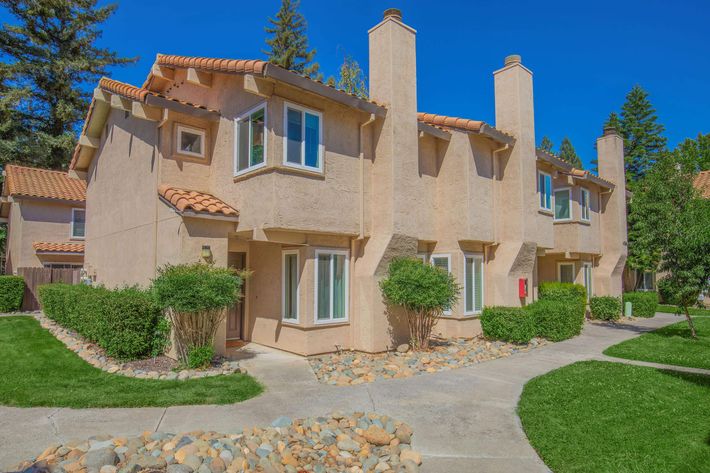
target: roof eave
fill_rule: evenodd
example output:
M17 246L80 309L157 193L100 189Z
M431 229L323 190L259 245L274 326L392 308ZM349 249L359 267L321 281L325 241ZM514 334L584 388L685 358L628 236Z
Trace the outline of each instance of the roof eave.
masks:
M451 141L451 133L450 133L439 128L420 121L418 124L418 131L421 133L427 134L439 139L446 141Z
M511 146L515 144L516 140L515 137L509 135L485 123L483 123L479 129L478 133L491 139L499 143L504 144Z

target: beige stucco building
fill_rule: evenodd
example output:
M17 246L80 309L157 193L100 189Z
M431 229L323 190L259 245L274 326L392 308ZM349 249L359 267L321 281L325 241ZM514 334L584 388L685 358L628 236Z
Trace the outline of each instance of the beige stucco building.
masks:
M414 255L451 271L463 287L461 300L447 312L435 329L447 336L473 336L480 331L479 315L483 306L528 304L535 299L539 281L561 279L585 284L591 294L619 294L626 255L625 195L622 140L610 130L597 140L600 177L576 169L535 147L532 73L513 55L494 74L496 124L419 112L417 105L415 30L404 24L398 11L388 9L383 20L369 31L370 100L361 99L262 61L199 58L159 54L145 84L139 88L104 78L98 86L70 169L87 182L86 270L99 284L148 284L161 264L203 260L252 270L242 305L232 311L217 343L222 350L225 338L240 338L303 354L333 351L338 347L369 351L383 351L406 338L406 326L386 311L378 286L393 256Z
M0 198L0 221L6 222L8 227L5 260L5 274L16 274L19 267L81 268L83 264L85 221L85 196L86 184L83 180L69 178L66 172L62 172L7 164L3 171L4 179L2 194Z

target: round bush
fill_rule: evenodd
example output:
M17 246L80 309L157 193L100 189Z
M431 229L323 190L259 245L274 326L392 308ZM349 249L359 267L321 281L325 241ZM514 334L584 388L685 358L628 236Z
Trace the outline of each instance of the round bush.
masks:
M616 320L620 318L622 308L620 298L609 296L600 296L590 298L590 307L592 318L600 320Z
M213 309L222 309L231 306L238 298L242 280L234 270L201 263L173 265L164 266L158 270L158 276L153 282L153 291L160 307L164 309L169 308L177 312L196 312Z
M533 319L530 312L520 307L484 307L480 320L484 336L489 339L506 341L516 343L528 343L536 334L536 330Z
M209 367L214 356L214 349L212 345L204 345L206 346L192 347L190 348L188 354L188 359L187 364L189 368L194 369L206 368Z
M624 293L623 298L624 305L628 302L632 302L632 316L639 317L649 318L654 316L658 306L658 294L655 292L643 292L640 291L636 292L630 292Z
M530 312L534 322L538 336L553 341L560 341L568 339L580 334L583 325L585 313L585 305L579 301L569 300L555 301L557 300L539 300L525 307L526 310Z

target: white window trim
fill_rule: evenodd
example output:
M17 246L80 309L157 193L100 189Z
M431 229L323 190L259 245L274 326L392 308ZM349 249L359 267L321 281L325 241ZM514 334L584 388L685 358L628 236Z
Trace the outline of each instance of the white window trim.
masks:
M438 253L430 254L429 262L433 267L435 262L433 262L435 258L447 258L447 269L449 274L451 274L451 254ZM451 309L443 311L443 315L450 316L452 315L452 310Z
M428 261L427 253L417 253L416 258L420 260L424 263L426 264L429 260Z
M580 190L580 202L581 214L580 219L585 222L591 222L591 201L590 203L591 196L591 192L587 188L581 187ZM581 197L586 193L586 206L582 203L583 198ZM585 209L587 215L585 219Z
M268 136L268 129L267 106L267 102L262 102L243 113L234 120L235 147L234 150L234 177L239 176L266 166L267 162ZM238 170L239 135L238 130L239 123L248 118L260 109L264 109L264 151L263 162L254 166L249 166L243 170ZM251 124L250 122L249 138L251 141ZM251 154L251 145L247 148ZM251 162L251 156L247 159Z
M206 138L206 130L189 126L182 124L177 124L176 129L176 154L200 158L205 158ZM181 134L185 131L190 133L197 134L201 136L201 153L196 153L182 150L180 147L181 139Z
M552 177L549 173L542 171L538 170L538 177L537 181L538 193L539 209L546 211L554 211L554 191L552 185ZM543 195L543 191L540 187L540 175L544 176L549 177L550 181L550 208L545 207L542 205Z
M485 272L483 253L464 253L463 257L464 279L464 315L476 315L481 314L483 306L485 305ZM475 308L475 297L471 307L474 307L473 311L467 311L466 308L468 305L468 290L467 292L465 286L467 279L467 258L479 259L481 263L481 310L476 310ZM472 282L475 289L475 282L473 279L475 276L475 272L472 276Z
M344 323L349 321L349 287L350 283L349 264L349 251L347 250L322 248L315 251L314 266L314 305L313 303L314 310L313 315L315 324L320 325L337 324ZM344 270L345 278L345 317L335 319L332 317L333 311L333 296L334 284L330 283L330 319L318 320L318 260L320 254L337 255L343 255L345 262ZM331 266L334 264L331 258ZM331 275L333 273L331 267Z
M553 217L554 221L559 222L567 222L573 220L572 190L571 187L562 187L560 188L555 188L552 192L552 200L551 200L553 208ZM567 191L569 198L569 218L557 218L556 213L556 194L563 191Z
M72 208L72 216L70 228L70 239L75 240L84 240L85 236L74 236L75 219L75 215L76 211L84 211L84 233L86 233L86 212L85 208Z
M311 109L289 102L284 102L283 117L283 165L286 166L310 171L323 172L324 164L323 124L323 116L322 112ZM287 160L288 146L288 108L299 111L303 113L307 113L318 116L319 120L319 135L318 158L318 167L313 167L302 164L291 163ZM302 163L305 163L306 158L305 151L305 115L302 120L302 132L301 153Z
M298 324L300 320L300 255L298 250L283 250L282 253L282 322L294 324ZM287 282L286 273L286 255L296 255L297 276L296 287L296 318L286 318L286 286Z
M572 266L572 271L573 279L572 283L575 283L576 279L576 264L573 262L568 262L557 262L557 280L558 282L562 282L561 277L561 267L566 265L568 266Z
M588 267L589 271L588 278L589 288L585 283L585 290L587 294L587 300L594 296L593 272L593 266L591 262L582 262L583 277L586 279L587 274L586 273Z

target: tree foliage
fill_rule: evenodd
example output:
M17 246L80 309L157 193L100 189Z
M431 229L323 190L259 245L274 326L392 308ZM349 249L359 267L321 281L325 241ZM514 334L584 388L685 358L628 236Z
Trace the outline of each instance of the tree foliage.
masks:
M541 140L539 148L549 153L554 154L553 149L554 145L551 139L547 136L543 136L542 140Z
M282 0L280 8L275 17L267 19L271 26L265 28L265 32L273 36L265 40L270 49L264 52L268 57L268 61L281 67L318 80L322 80L322 75L319 71L319 64L314 61L316 49L309 49L306 32L307 28L307 23L304 17L298 10L300 0Z
M678 145L677 149L685 163L697 172L710 170L710 133L706 134L699 133L697 138L695 139L688 138Z
M364 74L358 62L349 55L346 55L340 68L340 77L337 84L337 88L362 98L368 98L368 90Z
M568 137L564 137L561 143L559 151L559 158L574 166L575 168L580 169L582 168L582 163L580 158L577 154L575 149Z
M97 6L97 0L0 0L0 4L10 13L15 21L0 28L0 53L4 58L0 66L0 162L18 161L25 164L58 169L66 167L70 159L79 125L89 105L90 95L86 84L93 84L113 66L134 62L136 58L122 58L109 49L97 47L96 43L102 34L98 26L107 20L116 10L116 5Z

